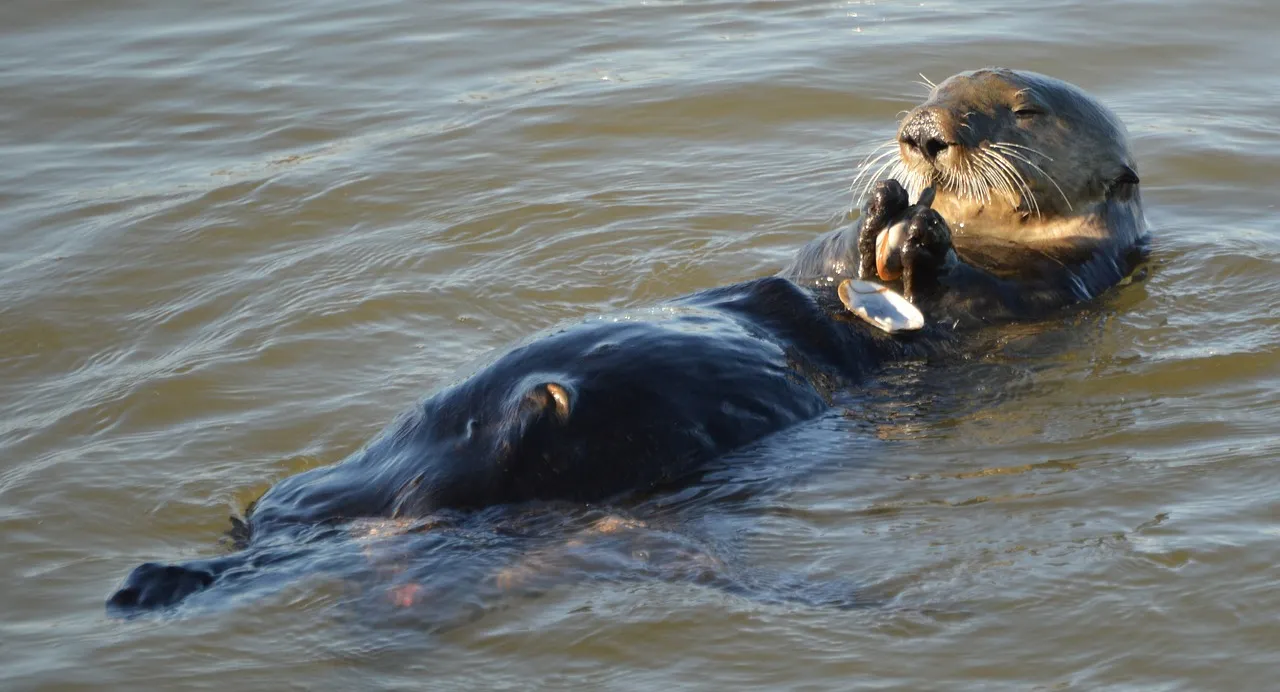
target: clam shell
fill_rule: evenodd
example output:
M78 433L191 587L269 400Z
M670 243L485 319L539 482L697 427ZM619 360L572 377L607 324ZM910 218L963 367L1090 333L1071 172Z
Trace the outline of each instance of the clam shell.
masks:
M903 296L887 287L870 282L852 279L846 279L839 284L838 289L839 298L848 310L874 326L888 333L917 330L923 328L925 321L923 314Z
M906 238L906 222L900 221L879 233L876 240L876 264L877 274L882 281L893 281L899 278L903 273L902 258L902 247Z
M907 224L919 207L929 208L937 196L935 187L931 186L922 190L915 203L908 208L899 219L877 235L875 246L877 276L883 281L895 281L903 274L902 258L902 247L906 240Z

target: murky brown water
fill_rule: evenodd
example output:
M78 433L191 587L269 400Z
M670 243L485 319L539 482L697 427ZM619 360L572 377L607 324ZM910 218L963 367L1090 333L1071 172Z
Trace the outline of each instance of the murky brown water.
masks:
M760 2L209 2L8 0L0 13L0 549L0 688L312 689L691 688L1271 689L1280 670L1280 483L1280 231L1274 187L1280 178L1275 35L1280 6L1270 2ZM474 358L555 323L777 271L804 241L843 221L856 162L923 92L912 81L993 63L1042 71L1082 85L1118 111L1134 135L1155 243L1150 276L1083 314L1036 329L1011 330L990 357L938 372L904 367L869 384L858 409L791 430L742 455L763 481L743 499L662 498L628 510L652 523L653 554L696 553L770 594L792 588L802 599L756 597L686 579L648 578L612 563L535 596L488 599L460 618L456 602L412 609L380 609L336 576L314 575L176 619L108 620L102 601L135 563L213 554L232 514L281 476L340 459ZM822 606L823 595L848 583L871 605L850 610Z

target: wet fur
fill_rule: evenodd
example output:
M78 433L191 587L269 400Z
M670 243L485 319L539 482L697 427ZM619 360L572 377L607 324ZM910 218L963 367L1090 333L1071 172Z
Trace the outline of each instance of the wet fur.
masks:
M857 228L833 233L810 244L783 274L696 293L644 311L598 318L547 333L503 353L471 376L428 397L361 450L341 462L285 478L265 493L233 530L237 553L176 565L144 564L135 569L108 601L110 611L127 615L170 606L219 581L233 581L266 565L308 560L305 544L334 534L324 528L366 517L408 518L544 500L595 502L681 483L716 457L828 410L834 392L852 387L889 361L960 353L960 325L1037 314L1058 305L1088 298L1121 280L1131 263L1125 254L1142 234L1135 183L1123 197L1111 190L1059 222L1053 233L1020 234L1003 227L987 236L976 223L953 235L931 210L919 216L933 243L953 243L959 259L927 269L916 261L915 285L934 289L922 296L933 322L921 332L891 337L848 315L836 296L836 280L860 272L859 244L905 208L905 191L879 186ZM955 81L940 84L928 105L946 98Z
M952 342L950 333L941 329L906 339L894 339L845 314L833 290L812 291L782 277L770 277L697 293L645 311L598 318L545 334L501 355L474 375L427 398L372 442L343 461L286 478L267 491L233 530L241 552L175 566L150 563L138 566L107 604L114 613L129 614L171 605L225 577L235 578L261 566L295 558L294 544L330 535L315 528L365 517L412 518L446 510L466 510L543 500L602 501L627 493L652 491L685 480L711 459L828 410L833 392L852 386L885 362L935 354ZM552 387L568 397L552 396Z

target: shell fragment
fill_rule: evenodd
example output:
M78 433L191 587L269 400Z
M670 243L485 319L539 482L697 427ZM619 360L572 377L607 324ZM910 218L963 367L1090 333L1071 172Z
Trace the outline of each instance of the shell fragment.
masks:
M874 326L888 333L917 330L923 328L925 321L923 314L902 295L883 285L854 279L846 279L838 285L838 296L848 310Z

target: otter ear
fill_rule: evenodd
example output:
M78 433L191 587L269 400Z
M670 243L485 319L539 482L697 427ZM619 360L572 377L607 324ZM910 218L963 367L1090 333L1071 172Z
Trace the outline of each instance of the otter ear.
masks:
M555 382L544 382L532 386L525 393L520 405L521 414L528 419L545 417L562 424L567 422L572 412L574 397L572 390L565 385Z
M1120 171L1108 184L1106 188L1106 193L1108 197L1118 197L1125 199L1132 197L1135 186L1139 183L1139 179L1135 171L1129 165L1122 165Z

